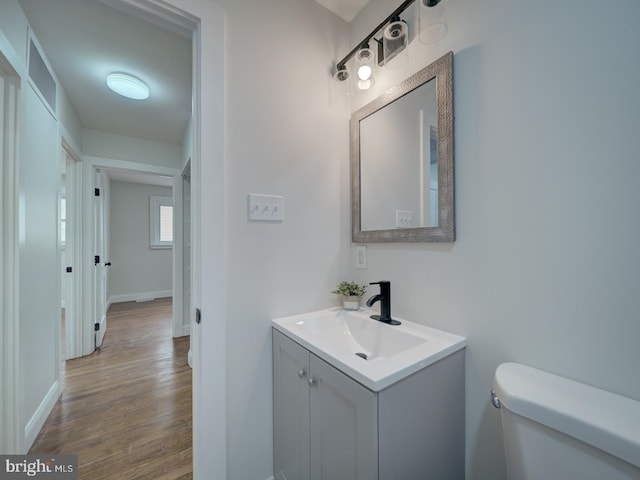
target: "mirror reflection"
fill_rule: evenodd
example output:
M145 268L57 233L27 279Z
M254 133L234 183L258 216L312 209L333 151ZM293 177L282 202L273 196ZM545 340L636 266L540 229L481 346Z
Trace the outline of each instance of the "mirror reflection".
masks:
M430 227L438 225L438 176L436 78L426 83L360 121L360 162L361 226L362 230L380 230L398 228Z

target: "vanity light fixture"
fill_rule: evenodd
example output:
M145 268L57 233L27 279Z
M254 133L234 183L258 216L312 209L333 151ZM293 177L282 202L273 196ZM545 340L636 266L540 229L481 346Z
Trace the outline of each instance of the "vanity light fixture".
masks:
M116 93L127 98L138 100L144 100L148 98L150 94L150 90L146 83L138 78L126 73L120 72L113 72L108 75L106 81L109 88Z
M347 78L338 78L338 73L346 68L346 63L355 56L357 61L357 56L362 49L367 48L369 43L373 38L378 44L378 65L398 66L401 62L399 58L395 62L391 61L402 52L404 57L408 44L408 30L406 22L400 19L400 15L416 0L406 0L376 27L352 50L341 60L337 62L335 78L341 82ZM420 40L424 43L433 43L439 41L447 32L446 20L444 16L444 8L447 0L419 0L420 20L420 30L427 29L424 35L421 31ZM362 89L361 82L365 82L358 73L357 78L358 87ZM373 37L384 29L381 40ZM385 52L385 38L387 38L387 43ZM371 65L372 75L374 65Z

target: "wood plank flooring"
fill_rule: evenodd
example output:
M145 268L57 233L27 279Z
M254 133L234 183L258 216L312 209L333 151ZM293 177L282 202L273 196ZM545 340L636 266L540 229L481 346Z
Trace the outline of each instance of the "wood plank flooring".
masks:
M107 331L101 350L90 356L67 361L63 373L63 393L34 443L29 454L78 454L79 480L119 479L192 480L192 415L191 370L187 364L189 337L172 338L171 319L171 299L159 299L150 302L113 304L107 316Z

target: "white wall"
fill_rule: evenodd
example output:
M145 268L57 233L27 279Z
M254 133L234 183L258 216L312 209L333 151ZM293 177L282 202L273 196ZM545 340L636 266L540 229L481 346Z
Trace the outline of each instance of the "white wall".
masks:
M368 245L368 271L352 270L357 281L391 279L394 313L398 316L467 336L466 379L467 479L504 479L499 413L489 404L494 369L500 362L517 361L639 399L640 329L640 250L640 190L636 184L640 174L640 115L640 64L635 61L640 40L640 3L625 0L606 6L594 1L534 2L452 0L448 2L449 34L434 47L414 47L410 67L401 72L385 72L376 79L380 92L450 50L454 50L455 162L457 241L450 244ZM368 18L383 19L398 3L390 0L373 0L365 13L351 25L355 37L368 34Z
M29 448L58 396L59 360L57 343L51 339L59 339L60 309L60 296L58 251L58 198L60 179L59 159L57 151L57 124L31 86L25 86L21 130L22 136L19 171L19 332L20 377L23 381L20 420L24 440L22 448ZM29 140L35 138L39 141Z
M172 249L150 249L149 244L149 226L150 218L149 195L172 196L172 189L167 187L112 181L111 186L110 213L110 260L112 264L109 271L109 287L108 296L111 301L127 301L161 296L157 292L162 292L163 296L170 296L172 289Z
M62 129L61 133L65 138L65 139L74 149L76 154L80 156L81 152L80 150L82 143L82 127L75 111L61 85L58 85L58 100L57 104L58 112L58 117L60 121Z
M227 479L232 480L263 480L272 475L271 318L327 306L336 300L330 292L339 279L345 279L349 268L348 230L348 127L346 110L330 106L331 68L336 56L346 48L347 25L311 0L278 0L267 3L244 0L226 0L218 2L225 11L225 29L227 192L227 326ZM285 221L281 223L249 223L247 219L247 196L250 192L284 196Z
M25 15L17 0L3 0L0 4L0 29L4 35L11 44L24 63L26 59L27 35L27 29L28 23Z
M106 158L178 168L182 168L182 157L183 153L182 146L131 137L88 129L82 129L82 148L83 154Z

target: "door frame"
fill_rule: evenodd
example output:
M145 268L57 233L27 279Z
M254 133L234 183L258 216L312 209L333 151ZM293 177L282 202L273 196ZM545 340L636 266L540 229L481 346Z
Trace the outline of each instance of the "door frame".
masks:
M202 323L192 323L193 369L193 472L195 480L227 480L226 409L226 286L227 268L225 257L226 243L226 198L225 175L226 171L225 118L225 11L213 0L99 0L105 3L181 31L190 31L192 37L193 125L191 166L192 240L192 305L201 311Z
M188 365L192 368L192 345L191 338L192 324L195 320L194 316L195 312L192 306L191 283L191 266L193 262L191 252L191 159L189 156L181 175L182 195L182 256L183 260L182 271L182 278L183 304L182 308L183 316L183 321L188 318L188 333L190 337L190 342L188 354ZM183 330L185 327L185 323L183 323Z
M193 306L201 309L203 321L192 330L194 344L193 401L193 451L195 480L225 480L227 476L226 415L226 308L225 281L226 276L225 251L226 246L225 133L224 65L225 61L225 12L212 0L100 0L107 4L192 33L193 45L193 92L194 98L192 154L192 286ZM20 453L20 434L17 421L20 417L18 362L18 288L3 289L3 309L2 328L5 333L2 340L10 348L4 349L0 370L3 376L2 400L3 430L3 453ZM3 198L9 200L2 208L16 214L11 218L9 238L12 243L2 245L2 254L8 253L17 262L18 243L17 212L18 197L16 188L10 192L4 185ZM21 59L5 36L0 31L0 51L16 72L22 86L26 77ZM3 270L13 283L18 270L16 264L11 273ZM80 251L86 260L84 243ZM84 201L85 194L77 196ZM23 102L20 92L18 103ZM83 236L86 225L82 224Z
M95 197L94 193L96 173L100 170L115 170L160 175L172 177L173 181L173 189L174 211L178 212L174 222L173 269L173 299L172 330L174 336L182 336L182 316L182 225L181 221L182 195L182 185L181 170L174 168L85 155L83 159L83 213L83 248L82 275L85 280L85 291L82 308L84 321L76 333L76 341L79 336L81 342L83 355L91 354L94 350L94 325L96 318L95 292L96 288L94 256L95 234Z
M0 277L0 386L0 421L2 425L0 432L0 452L7 454L21 454L22 439L24 435L20 430L19 418L22 413L20 404L19 349L19 280L19 237L18 154L20 113L22 109L23 97L22 89L26 75L19 57L4 34L0 30L0 74L3 80L3 87L0 91L2 105L0 112L4 126L0 134L0 214L2 219L0 227L0 258L2 266Z

